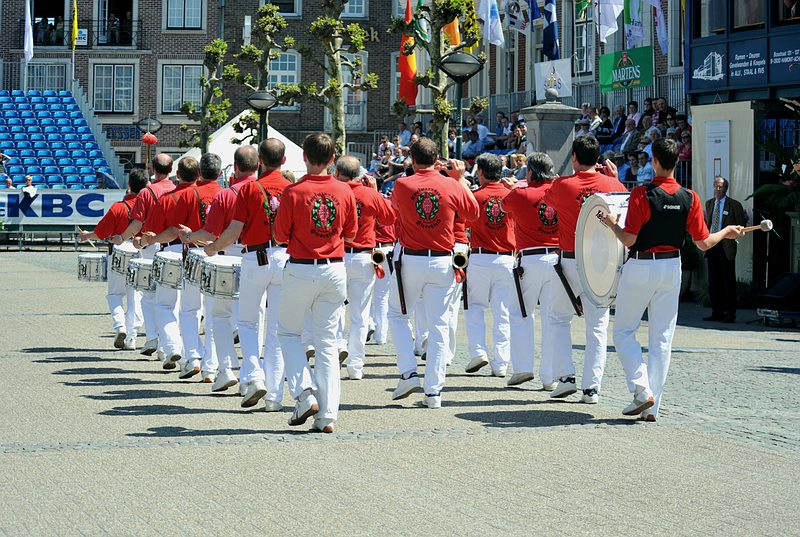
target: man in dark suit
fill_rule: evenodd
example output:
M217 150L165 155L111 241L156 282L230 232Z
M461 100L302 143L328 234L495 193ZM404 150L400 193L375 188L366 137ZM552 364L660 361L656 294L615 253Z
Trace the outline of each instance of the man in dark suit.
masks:
M620 151L627 156L632 153L637 151L640 138L640 134L636 129L636 125L634 121L630 119L625 121L625 131L620 135L619 143L621 144Z
M737 244L735 240L725 239L705 253L708 266L708 283L709 293L712 309L712 315L703 319L707 321L721 321L727 323L735 323L736 301L736 287L735 260L737 249ZM705 207L706 223L712 233L720 230L729 225L746 225L748 218L740 202L727 196L729 184L727 180L721 177L716 177L714 183L714 197L706 201Z

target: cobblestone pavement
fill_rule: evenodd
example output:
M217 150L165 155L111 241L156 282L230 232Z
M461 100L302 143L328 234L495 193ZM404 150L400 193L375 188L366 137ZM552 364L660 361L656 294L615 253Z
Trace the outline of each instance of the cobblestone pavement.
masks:
M365 380L343 382L342 408L335 435L314 434L285 425L291 408L276 414L240 410L238 395L210 394L207 385L182 380L137 353L113 350L103 284L75 281L76 253L0 253L0 355L7 366L0 380L2 431L0 435L0 535L196 535L299 534L322 535L517 534L617 535L647 532L654 535L787 535L800 524L800 443L798 379L800 374L800 332L740 324L702 328L703 309L683 303L661 418L657 424L635 423L619 414L629 400L620 365L611 347L600 405L549 400L537 380L518 390L487 374L467 375L464 335L449 375L441 411L424 410L413 397L398 404L388 398L397 378L392 346L369 346ZM583 356L582 320L576 320L574 344L577 363ZM753 312L740 312L740 319L754 318Z

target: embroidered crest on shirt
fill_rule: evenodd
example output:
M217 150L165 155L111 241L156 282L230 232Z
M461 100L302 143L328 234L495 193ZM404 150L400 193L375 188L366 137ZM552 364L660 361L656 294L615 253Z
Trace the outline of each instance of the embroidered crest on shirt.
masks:
M495 196L488 198L485 207L485 214L489 223L488 227L493 229L501 227L506 216L506 213L502 210L501 203L501 198Z
M415 205L417 213L423 221L430 221L435 218L439 210L440 203L437 194L432 192L421 192L417 194Z
M318 230L325 231L330 230L336 220L337 210L335 203L326 193L319 193L312 198L311 209L311 215L314 225Z
M545 228L551 228L556 226L558 222L558 217L556 212L553 208L548 206L544 202L540 203L538 212L539 218Z
M281 203L281 193L276 194L268 193L269 199L263 201L263 206L266 215L270 223L273 223L274 221Z

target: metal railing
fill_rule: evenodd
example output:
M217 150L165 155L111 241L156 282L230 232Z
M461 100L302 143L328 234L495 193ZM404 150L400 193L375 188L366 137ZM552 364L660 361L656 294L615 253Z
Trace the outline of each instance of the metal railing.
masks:
M363 166L368 169L372 155L375 151L372 144L368 142L347 142L347 154L358 158Z
M78 24L79 30L77 46L81 49L103 47L129 47L139 49L144 49L143 30L143 20L124 20L113 23L109 20L79 19ZM61 30L53 28L39 29L39 23L34 24L34 47L58 47L63 48L71 46L72 38L71 24L65 22ZM24 21L20 20L19 25L19 49L24 47ZM82 37L80 30L86 29L86 43L81 42Z

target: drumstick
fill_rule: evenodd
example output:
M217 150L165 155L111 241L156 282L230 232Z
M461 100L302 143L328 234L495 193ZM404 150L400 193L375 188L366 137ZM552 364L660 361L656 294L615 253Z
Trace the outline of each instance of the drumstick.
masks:
M97 246L95 244L91 239L87 239L87 242L95 249L93 250L98 250ZM77 231L81 233L84 231L79 227L81 226L76 225Z
M745 233L756 230L761 230L767 232L773 230L773 223L769 220L762 220L759 225L750 226L743 228L742 232Z

